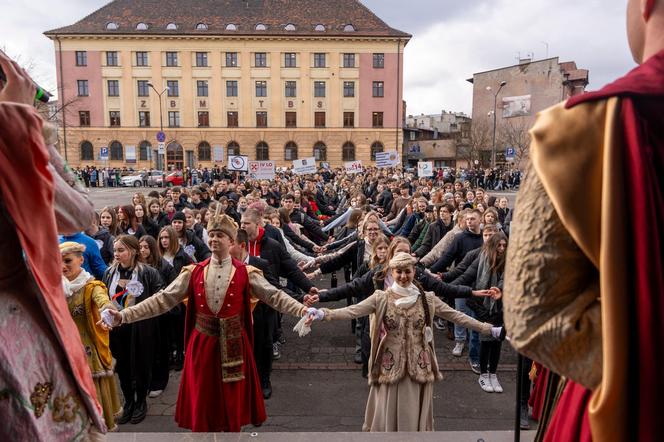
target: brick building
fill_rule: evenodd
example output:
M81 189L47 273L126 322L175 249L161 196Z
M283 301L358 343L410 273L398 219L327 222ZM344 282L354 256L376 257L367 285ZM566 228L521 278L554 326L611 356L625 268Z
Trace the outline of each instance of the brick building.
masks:
M528 143L527 131L532 127L537 113L570 97L584 92L587 85L589 72L585 69L578 69L575 62L562 62L556 57L537 61L526 59L516 65L473 74L469 82L473 84L473 100L472 117L473 133L482 132L489 135L488 140L479 152L479 164L485 167L490 165L493 140L492 134L494 125L494 110L496 125L496 162L499 164L505 161L505 151L508 146L516 149L516 155L527 155L526 151Z
M229 153L276 161L277 165L290 165L293 159L312 156L336 166L353 159L369 163L376 151L395 149L403 144L402 119L403 51L411 35L391 28L357 0L160 0L115 0L72 25L44 33L55 45L59 100L66 108L60 147L72 165L98 165L144 167L208 166L225 163ZM166 135L164 154L160 154L156 137L162 119ZM108 148L109 160L103 163L99 156L102 148Z

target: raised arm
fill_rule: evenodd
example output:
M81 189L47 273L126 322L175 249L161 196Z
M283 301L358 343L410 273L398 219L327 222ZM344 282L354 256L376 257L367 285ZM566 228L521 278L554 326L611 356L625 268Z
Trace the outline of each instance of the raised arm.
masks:
M325 314L324 319L327 321L335 320L354 319L366 316L375 312L377 304L378 295L384 296L384 292L377 292L358 304L351 305L351 306L339 309L329 309L325 308L321 309Z

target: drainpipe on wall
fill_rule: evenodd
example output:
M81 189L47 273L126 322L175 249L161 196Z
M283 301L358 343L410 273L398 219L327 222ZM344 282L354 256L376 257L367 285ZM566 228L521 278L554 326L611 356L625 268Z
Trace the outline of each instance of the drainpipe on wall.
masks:
M64 95L63 78L63 69L62 50L60 38L56 34L55 39L58 43L59 74L60 80L58 98L60 100L62 112L63 139L64 149L64 157L65 161L68 161L67 146L66 123L66 109L64 105L65 99Z

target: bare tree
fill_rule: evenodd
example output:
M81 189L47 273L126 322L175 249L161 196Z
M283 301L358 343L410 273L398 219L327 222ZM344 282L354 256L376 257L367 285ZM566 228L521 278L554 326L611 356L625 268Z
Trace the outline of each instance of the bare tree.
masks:
M480 151L485 150L492 145L492 127L487 121L480 119L474 119L471 124L470 134L468 138L460 140L457 145L457 157L458 159L467 161L468 167L472 168L475 160L480 160Z
M499 145L514 148L515 152L514 167L521 169L526 166L529 159L529 151L530 141L529 126L525 118L506 118L499 128Z

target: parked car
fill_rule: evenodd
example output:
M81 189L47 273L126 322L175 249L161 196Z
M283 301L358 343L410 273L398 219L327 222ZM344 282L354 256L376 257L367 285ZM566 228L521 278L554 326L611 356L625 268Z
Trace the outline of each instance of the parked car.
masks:
M139 187L143 185L143 177L144 173L148 173L147 182L149 187L157 186L161 185L162 179L162 171L153 170L149 172L140 172L125 176L121 178L121 182L122 186L132 187Z
M174 171L167 174L165 178L165 185L169 187L176 186L182 186L184 183L183 175L182 172L178 171Z

